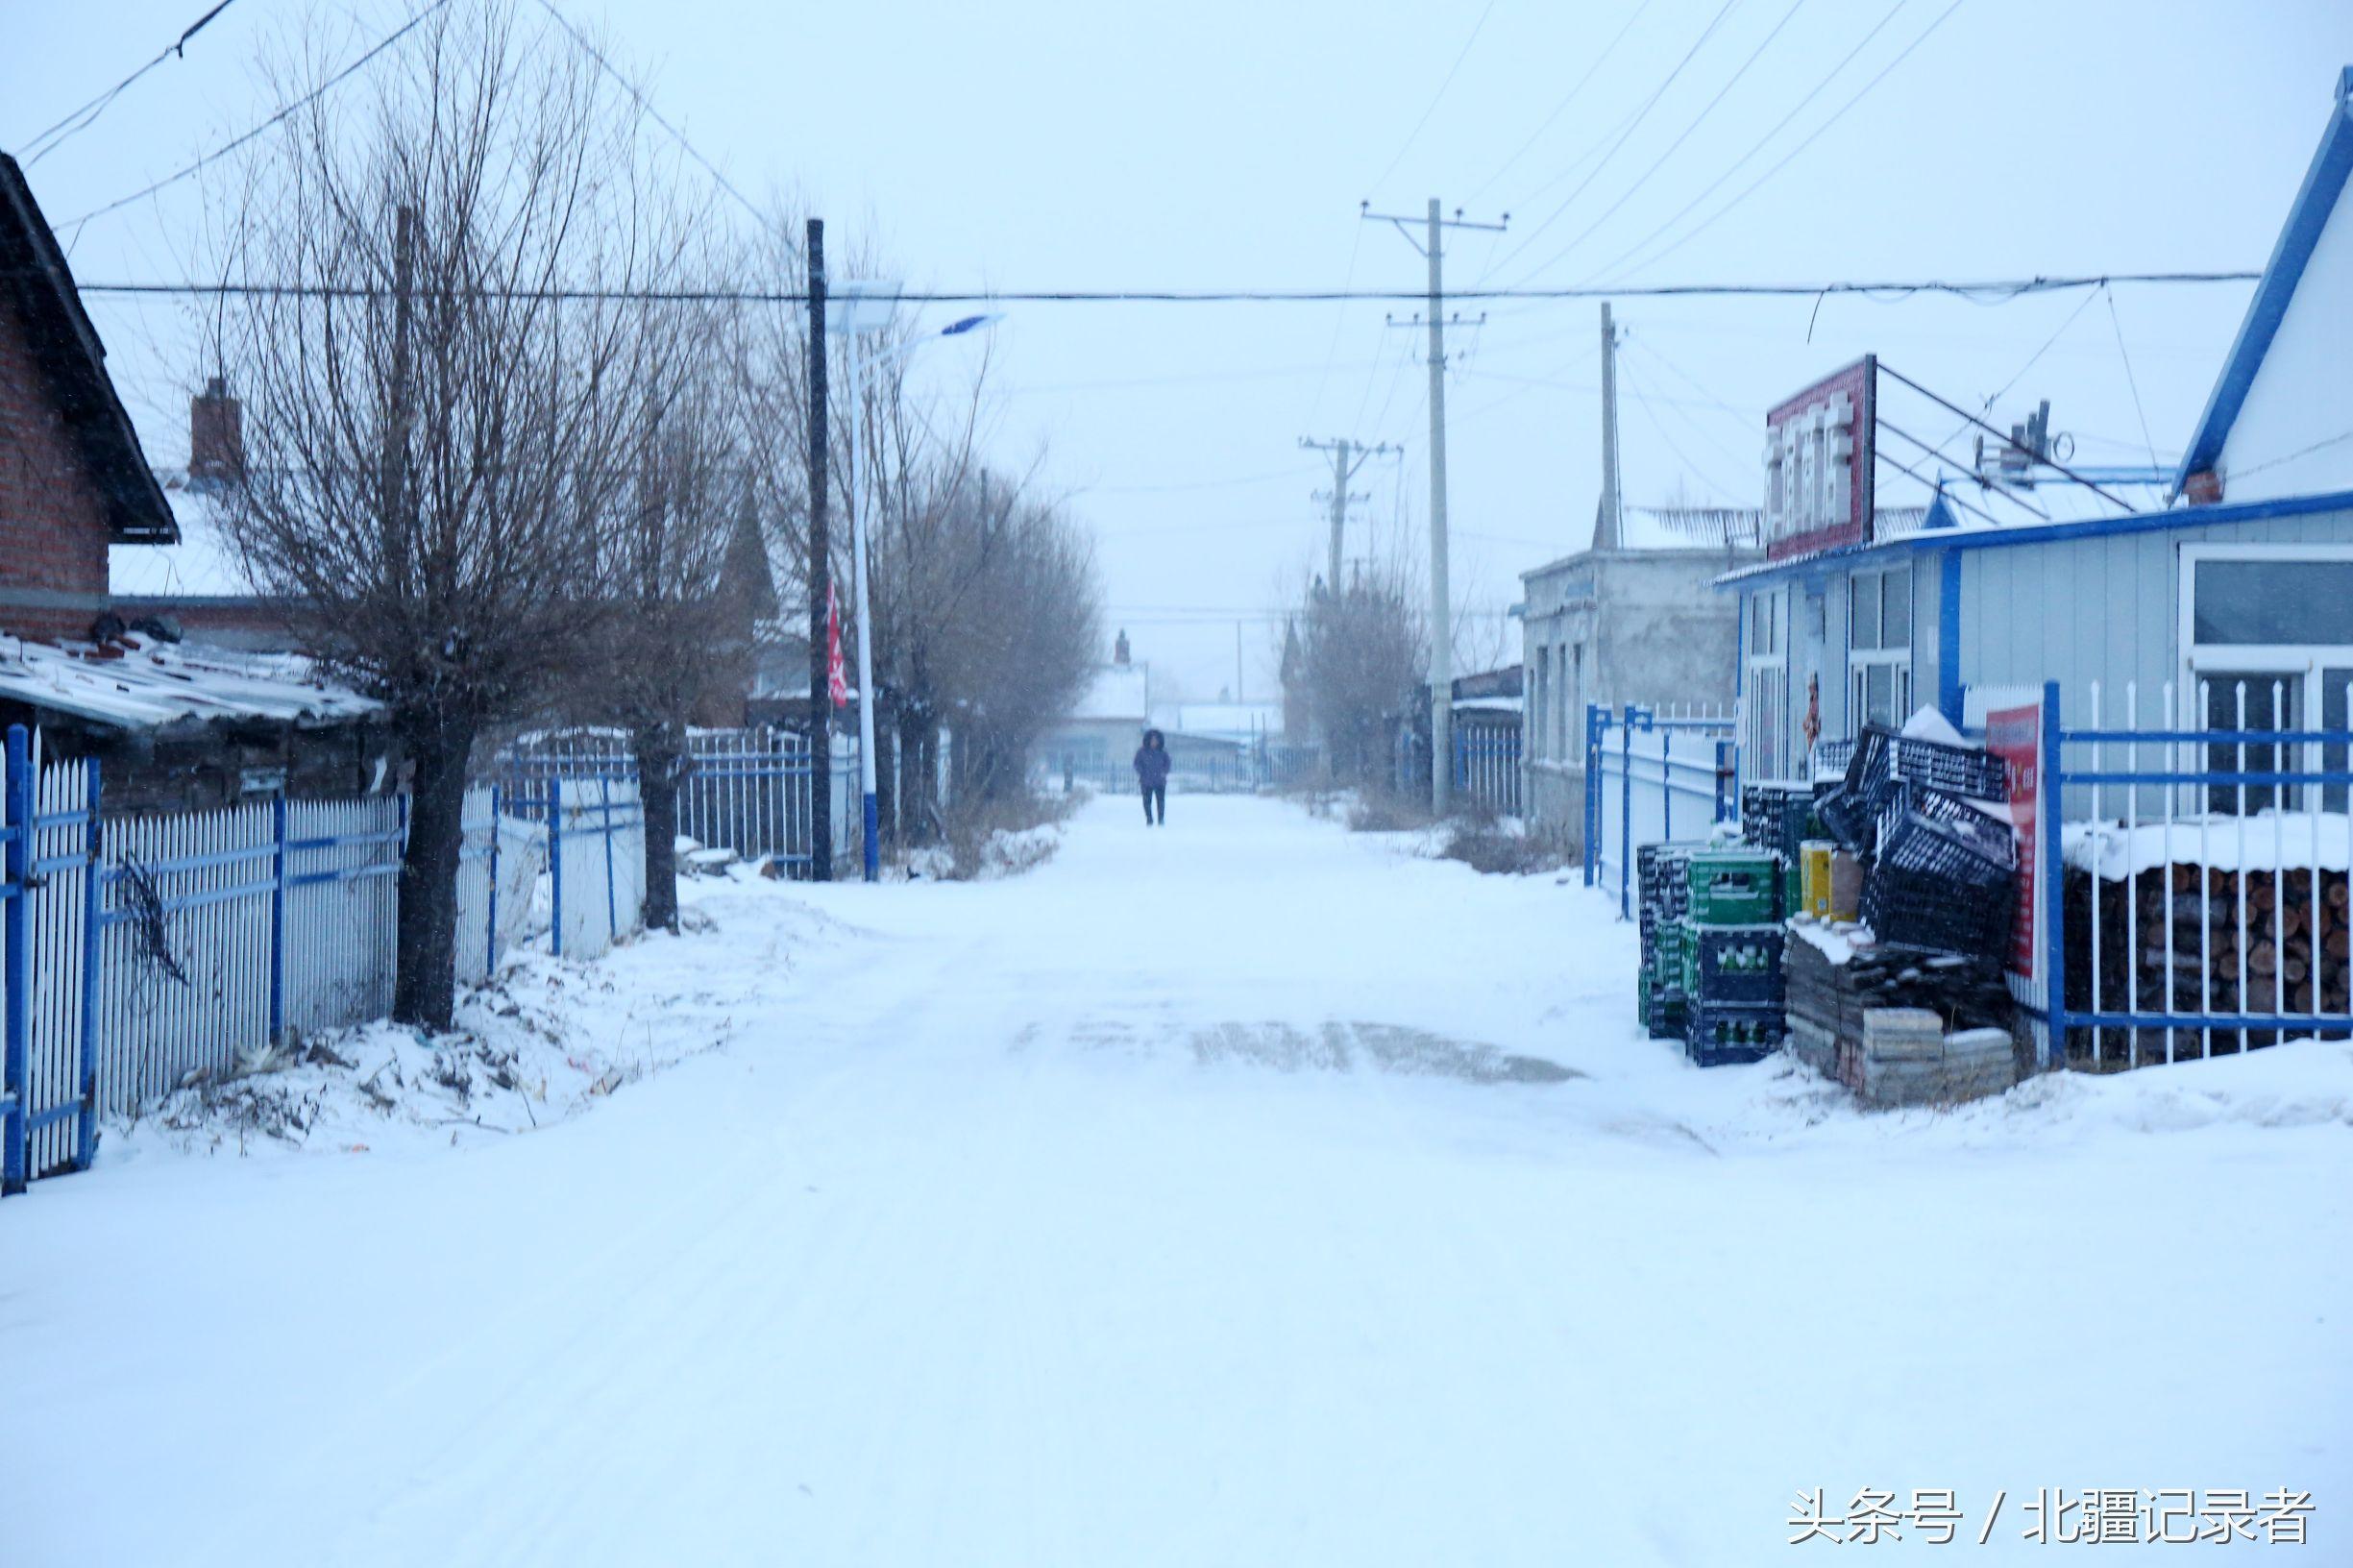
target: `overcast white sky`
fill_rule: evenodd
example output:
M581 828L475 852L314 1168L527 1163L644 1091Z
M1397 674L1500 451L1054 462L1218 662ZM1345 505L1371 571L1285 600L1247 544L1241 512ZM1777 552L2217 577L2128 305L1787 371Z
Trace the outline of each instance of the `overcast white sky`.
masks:
M745 190L801 190L839 245L870 233L921 286L1022 288L1421 287L1424 262L1391 228L1358 223L1357 205L1417 212L1431 194L1511 230L1455 240L1452 283L1808 282L2261 267L2306 165L2353 47L2353 7L2341 0L1907 0L1810 105L1768 137L1896 0L1481 0L1255 3L752 6L711 0L558 0L654 79L659 107ZM1384 305L1064 305L1017 306L1002 329L993 455L1016 468L1038 455L1096 534L1111 615L1168 684L1210 698L1239 680L1251 698L1270 696L1277 612L1323 557L1322 460L1296 448L1302 434L1401 443L1407 456L1359 478L1375 496L1350 552L1379 536L1425 560L1427 412L1420 333L1384 328ZM1948 300L1620 301L1627 497L1756 504L1764 406L1866 351L1973 407L2049 347L1998 408L1998 424L2046 395L2084 461L2170 460L2183 447L2245 304L2246 284L2046 296L1998 306ZM1596 305L1586 302L1493 305L1483 329L1459 334L1447 394L1458 599L1493 613L1518 599L1517 574L1586 542L1599 477ZM193 42L29 174L53 223L133 191L264 116L249 64L260 37L302 13L302 0L238 0ZM0 136L12 149L167 44L209 0L10 0L0 37ZM170 306L97 299L91 307L153 458L183 460L189 380ZM176 278L193 245L201 181L88 225L71 254L84 282ZM1924 41L1826 133L1691 242L1646 267L1639 243L1755 150L1666 240L1735 197L1925 32ZM392 12L365 4L355 37L384 32ZM1487 646L1517 658L1501 622Z

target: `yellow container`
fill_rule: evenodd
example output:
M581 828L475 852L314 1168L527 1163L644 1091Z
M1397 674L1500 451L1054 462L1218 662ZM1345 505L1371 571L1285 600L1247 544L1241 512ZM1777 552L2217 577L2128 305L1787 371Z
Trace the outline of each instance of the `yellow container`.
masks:
M1801 908L1817 919L1828 919L1830 911L1830 866L1832 853L1836 846L1832 841L1803 841L1801 845Z

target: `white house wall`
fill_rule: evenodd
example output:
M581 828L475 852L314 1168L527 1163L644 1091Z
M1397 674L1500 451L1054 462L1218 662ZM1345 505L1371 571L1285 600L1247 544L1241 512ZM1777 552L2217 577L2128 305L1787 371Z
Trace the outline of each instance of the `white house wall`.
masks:
M2223 446L2218 466L2226 503L2353 490L2353 200L2340 200L2327 221Z

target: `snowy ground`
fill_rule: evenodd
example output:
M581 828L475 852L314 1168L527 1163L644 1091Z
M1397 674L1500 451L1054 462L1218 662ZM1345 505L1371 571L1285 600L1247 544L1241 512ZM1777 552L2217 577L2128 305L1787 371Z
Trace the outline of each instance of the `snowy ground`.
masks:
M1965 1561L2018 1557L2036 1487L2312 1490L2312 1561L2353 1561L2353 1052L2321 1043L2108 1079L2048 1079L1966 1113L1866 1118L1784 1064L1697 1072L1631 1025L1632 936L1604 901L1551 877L1487 879L1267 800L1181 797L1157 831L1123 798L1091 803L1042 870L998 882L808 889L749 881L697 885L703 933L644 941L587 969L534 963L509 983L507 1034L569 1034L517 1060L537 1131L476 1131L522 1108L512 1090L472 1090L447 1116L376 1121L345 1105L301 1150L239 1155L152 1127L110 1138L97 1168L0 1205L0 1564L1723 1564L1783 1555L1795 1494L1956 1490ZM2007 1494L1988 1549L1968 1546L1998 1491Z

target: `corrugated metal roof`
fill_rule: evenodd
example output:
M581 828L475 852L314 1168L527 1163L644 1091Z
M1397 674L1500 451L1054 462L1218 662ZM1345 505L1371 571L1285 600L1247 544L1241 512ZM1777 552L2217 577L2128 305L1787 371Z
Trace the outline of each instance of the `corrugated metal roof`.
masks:
M114 656L101 656L99 650L0 639L0 698L124 729L159 729L229 720L267 720L303 726L333 723L383 712L379 701L313 677L304 661L279 656L247 656L210 649L198 651L127 637Z

